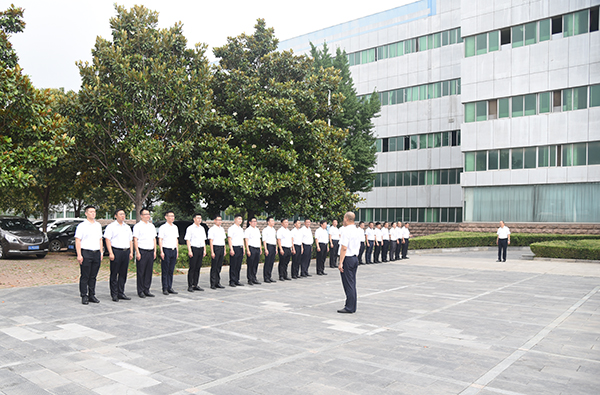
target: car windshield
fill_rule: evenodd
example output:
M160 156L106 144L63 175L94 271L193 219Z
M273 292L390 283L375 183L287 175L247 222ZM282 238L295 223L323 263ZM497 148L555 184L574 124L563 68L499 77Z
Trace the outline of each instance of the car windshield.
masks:
M67 223L65 224L61 224L56 227L51 231L55 232L64 232L68 230L75 225L71 223Z
M21 218L11 218L9 219L5 218L0 220L0 228L6 231L34 230L38 230L29 220Z

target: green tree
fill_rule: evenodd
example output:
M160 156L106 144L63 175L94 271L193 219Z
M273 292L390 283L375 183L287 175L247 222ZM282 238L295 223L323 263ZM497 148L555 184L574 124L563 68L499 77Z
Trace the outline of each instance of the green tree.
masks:
M78 62L82 80L78 137L82 153L94 162L110 181L128 196L138 212L153 190L163 185L168 176L182 167L194 146L202 150L209 150L213 140L205 131L205 120L211 115L210 69L205 54L205 45L196 44L193 49L186 48L187 41L183 34L181 22L167 29L157 29L158 13L141 6L135 6L129 10L116 5L117 16L110 19L112 41L98 37L93 52L93 64Z
M342 110L334 114L331 118L332 125L349 131L342 144L343 156L352 164L352 172L343 179L351 192L366 192L371 190L374 178L373 169L376 163L376 151L372 120L380 110L380 101L376 92L363 100L358 98L353 83L346 53L337 47L335 58L330 56L326 42L320 50L311 43L311 55L314 60L314 68L315 72L332 67L340 72L342 78L335 92L341 94L344 98L341 104Z
M192 163L193 178L201 190L199 195L208 205L209 212L214 212L233 206L246 210L249 217L257 213L266 212L278 217L297 215L314 218L340 214L353 208L358 199L346 186L344 180L351 172L350 162L343 157L340 143L347 135L342 129L328 125L327 119L335 115L340 109L341 94L333 93L329 99L329 92L335 90L341 81L339 75L331 68L314 73L312 60L306 56L296 56L291 51L276 52L278 42L272 28L267 28L264 20L258 19L253 35L242 34L229 40L224 46L214 49L214 55L220 59L214 70L213 84L214 100L217 116L208 126L214 135L223 138L223 144L209 155L216 155L218 163L202 168L202 164L211 163L206 153L199 152L195 155L200 164ZM197 172L200 167L205 174Z

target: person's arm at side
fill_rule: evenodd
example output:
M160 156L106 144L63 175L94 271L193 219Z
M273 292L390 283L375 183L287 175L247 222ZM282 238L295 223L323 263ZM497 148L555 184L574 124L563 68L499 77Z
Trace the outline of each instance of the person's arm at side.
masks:
M164 260L165 255L163 249L163 238L161 237L159 237L158 242L159 249L161 258L162 259Z
M110 240L109 238L105 238L106 246L106 248L109 254L109 259L110 261L114 261L115 257L112 249L112 245ZM102 250L102 241L100 241L101 247Z
M338 267L341 273L343 273L343 262L345 258L347 250L347 247L342 245L340 253L340 261Z
M508 239L507 243L510 244L510 230L507 237L508 237Z
M139 241L137 237L133 237L133 244L135 249L136 255L136 259L139 260L141 259L141 256L139 248Z
M232 238L230 235L228 238L228 243L230 252L230 256L234 256L235 254L235 252L233 248L232 242Z
M331 234L329 234L329 244L332 249L333 247L333 240Z
M245 245L248 258L249 256L250 258L251 254L249 246L249 239L247 238L244 239L245 243Z
M186 244L188 249L188 255L191 259L193 256L193 252L191 246L191 240L186 240Z
M131 239L129 243L130 243L129 249L130 253L129 256L129 260L133 259L133 242Z
M157 253L156 248L157 248L156 237L153 237L154 251L154 260L156 260Z
M81 241L79 238L75 238L75 244L77 255L77 260L81 266L83 259L81 251Z
M281 241L281 239L277 239L277 245L281 255L285 254L284 253Z
M211 257L214 259L216 255L215 256L213 245L213 239L209 239L210 246L211 252Z
M268 256L269 253L268 250L266 241L264 239L264 234L263 236L263 243L262 243L264 246L265 253L265 257Z

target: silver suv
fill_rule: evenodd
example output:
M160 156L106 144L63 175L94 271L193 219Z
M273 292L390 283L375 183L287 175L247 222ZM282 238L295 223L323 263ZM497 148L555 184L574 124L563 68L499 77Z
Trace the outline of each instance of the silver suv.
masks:
M48 239L45 233L38 230L28 219L14 216L0 216L0 258L5 258L15 255L34 255L40 258L45 257L48 251Z

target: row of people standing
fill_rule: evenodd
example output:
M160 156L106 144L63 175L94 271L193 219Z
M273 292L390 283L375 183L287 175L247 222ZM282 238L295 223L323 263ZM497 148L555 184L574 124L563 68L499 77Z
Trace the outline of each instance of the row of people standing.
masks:
M399 260L408 258L407 254L411 235L409 229L410 225L408 222L403 225L399 220L398 222L392 222L390 228L390 223L386 222L369 222L367 228L364 222L359 223L359 227L363 228L365 233L365 247L361 251L359 258L359 264L362 264L362 252L366 250L365 263L368 264Z

